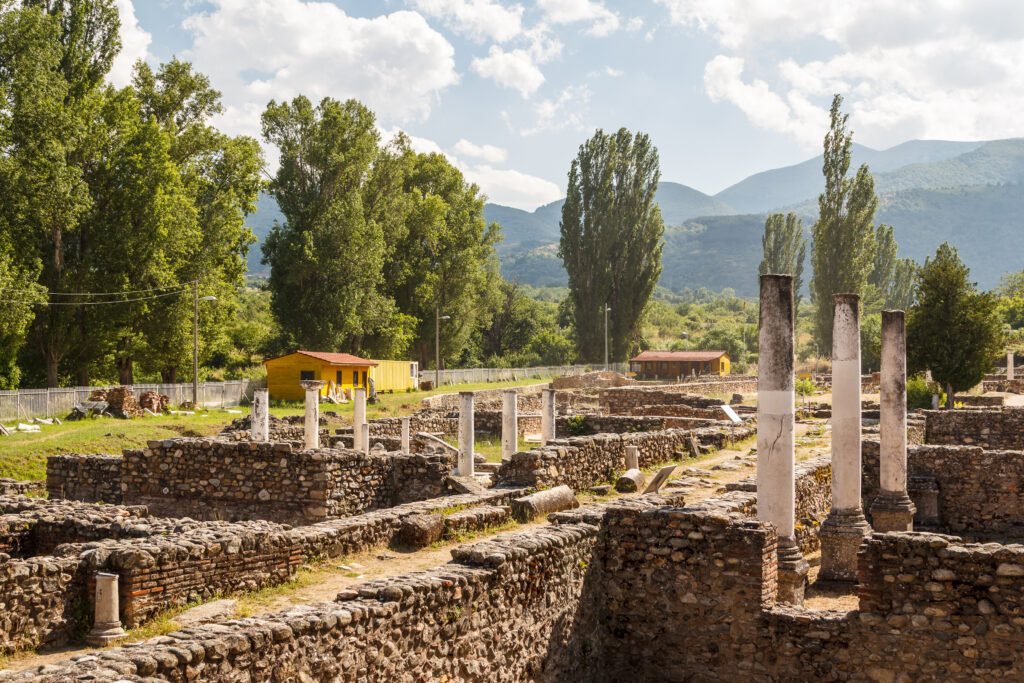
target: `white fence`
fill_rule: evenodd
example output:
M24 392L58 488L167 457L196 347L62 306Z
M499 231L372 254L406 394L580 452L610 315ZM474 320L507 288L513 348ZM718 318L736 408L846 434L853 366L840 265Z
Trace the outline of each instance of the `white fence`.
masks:
M12 391L0 391L0 421L29 420L35 417L63 417L71 412L75 405L88 399L92 392L99 388L112 388L115 384L110 387L74 387L43 389L27 389ZM236 381L198 383L198 401L200 406L213 408L238 406L244 399L251 400L254 388L265 384L263 380L240 380ZM155 391L169 397L173 406L192 400L192 383L184 384L136 384L131 386L137 397L147 391Z
M440 385L510 381L517 381L525 379L575 375L604 370L604 364L593 365L543 366L524 368L474 368L442 370L440 374ZM435 382L435 370L420 370L419 375L420 382ZM628 363L614 363L609 365L610 370L626 373L628 369Z

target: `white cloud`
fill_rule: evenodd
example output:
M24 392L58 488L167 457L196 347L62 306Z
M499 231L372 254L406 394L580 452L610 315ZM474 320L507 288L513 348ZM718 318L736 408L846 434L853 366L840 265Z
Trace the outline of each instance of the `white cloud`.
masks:
M522 21L523 7L517 4L510 7L488 0L408 0L411 5L421 12L429 16L442 19L457 32L464 34L479 42L486 40L502 43L518 36L522 31Z
M152 35L140 27L134 9L132 0L115 0L121 24L119 34L122 44L121 52L115 57L108 78L116 86L123 87L129 84L131 80L132 70L136 61L140 59L145 60L150 57L148 48L152 41Z
M194 44L186 54L200 72L208 74L224 95L226 109L218 124L229 132L259 135L259 117L269 99L289 99L301 93L316 101L324 97L360 99L384 119L402 121L426 116L441 91L459 80L454 65L454 47L417 12L401 11L372 18L351 17L332 3L297 0L212 0L213 11L193 14L183 24L194 36Z
M859 141L876 146L887 146L911 137L959 139L1003 137L1024 134L1024 122L1017 114L1024 106L1024 3L1008 0L946 0L940 3L908 0L872 0L854 3L807 3L796 0L657 0L667 7L673 22L711 34L728 53L716 56L705 68L705 87L712 100L733 102L758 126L786 133L807 144L819 144L827 122L821 116L833 93L842 93ZM815 59L778 58L780 48L784 54L815 54ZM744 69L758 76L744 81Z
M541 205L549 203L562 197L563 193L559 187L551 181L510 169L495 169L488 165L480 165L463 170L464 174L469 181L477 184L488 197L488 201L525 210L532 210Z
M482 77L490 78L501 86L518 90L523 97L527 98L535 92L545 81L545 77L535 62L534 57L529 50L517 48L507 52L496 45L491 45L487 58L473 58L471 68Z
M624 72L620 69L615 69L609 66L605 66L605 74L612 77L617 77L622 76Z
M590 97L590 90L585 86L571 86L562 91L558 97L553 99L544 99L534 104L535 123L532 127L520 131L522 135L532 135L539 132L564 129L583 130L588 127L585 123L586 112Z
M544 13L546 18L554 24L565 24L583 22L590 24L586 32L595 36L606 36L616 31L620 26L620 20L617 14L605 7L603 3L592 0L538 0L537 5Z
M643 18L639 17L632 17L627 23L625 29L630 32L635 32L640 30L644 27L644 22Z
M507 151L502 148L488 144L478 145L471 142L463 138L456 142L452 149L455 154L474 158L478 158L490 163L503 163L507 158Z

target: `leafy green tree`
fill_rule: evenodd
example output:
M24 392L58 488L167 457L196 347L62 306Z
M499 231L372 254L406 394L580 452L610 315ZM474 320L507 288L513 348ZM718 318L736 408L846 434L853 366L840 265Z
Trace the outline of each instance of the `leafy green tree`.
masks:
M762 238L763 258L758 269L759 275L768 274L792 274L794 278L794 292L796 296L796 305L799 305L803 283L803 273L806 256L807 241L804 236L802 220L794 213L785 214L775 213L768 216Z
M891 310L906 310L913 304L915 295L914 288L914 280L917 264L910 258L901 258L896 261L889 289L886 296L885 307Z
M728 352L732 363L743 366L747 360L747 349L742 339L741 330L733 329L716 328L704 333L697 344L697 348L703 350L724 350Z
M868 283L875 286L881 293L887 293L890 287L897 261L897 245L892 226L881 224L875 228L875 254L873 267L868 277Z
M385 223L375 214L369 196L377 185L372 177L379 152L379 136L372 111L353 99L343 103L326 97L317 107L302 95L289 102L270 102L262 116L264 138L280 151L280 167L269 188L285 217L285 223L275 225L263 246L264 262L271 266L270 287L274 314L285 333L299 346L312 349L358 351L365 335L386 332L398 313L393 301L381 293L382 267L386 254ZM407 342L411 331L402 328L394 332Z
M836 94L830 112L830 128L825 137L823 171L825 178L825 192L818 197L819 217L812 229L813 242L811 259L813 271L810 288L812 302L815 306L814 335L823 350L831 349L832 341L833 309L832 295L836 293L862 293L875 266L875 240L873 222L877 201L874 191L874 182L866 164L861 166L853 178L848 177L851 155L852 134L847 129L848 114L841 114L842 97Z
M1002 352L1003 339L995 294L977 291L976 283L969 282L969 270L962 262L955 248L944 242L917 273L917 302L910 311L907 327L908 366L911 373L930 369L933 379L947 388L947 409L952 407L955 393L975 386L992 367L993 359Z
M484 198L475 184L467 183L462 173L441 154L416 154L409 149L406 137L400 136L393 146L388 176L396 179L397 187L387 190L383 185L377 196L390 203L387 213L402 219L391 231L393 236L387 241L391 248L384 264L383 290L412 324L413 336L412 348L422 367L428 368L434 360L436 314L450 316L440 326L442 359L453 360L461 357L476 329L486 325L501 296L495 245L500 239L500 227L495 223L488 225L483 214Z
M613 312L609 319L609 346L611 361L624 360L639 337L639 321L661 273L664 225L655 197L660 173L658 153L646 134L633 135L624 128L611 136L600 130L581 146L568 174L568 194L561 213L559 255L568 274L570 304L573 310L574 337L583 362L597 362L603 359L605 306L610 306Z

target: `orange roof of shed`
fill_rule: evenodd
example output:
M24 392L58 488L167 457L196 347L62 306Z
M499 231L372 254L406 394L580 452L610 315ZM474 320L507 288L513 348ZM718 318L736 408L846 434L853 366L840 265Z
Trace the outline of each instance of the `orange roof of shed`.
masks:
M664 351L648 350L629 360L632 362L637 361L690 361L697 362L714 360L728 353L724 350L696 351Z
M375 361L361 358L351 354L346 353L324 352L298 350L291 353L276 357L267 359L263 361L264 363L296 353L308 356L325 362L333 365L362 366L375 366L379 364Z

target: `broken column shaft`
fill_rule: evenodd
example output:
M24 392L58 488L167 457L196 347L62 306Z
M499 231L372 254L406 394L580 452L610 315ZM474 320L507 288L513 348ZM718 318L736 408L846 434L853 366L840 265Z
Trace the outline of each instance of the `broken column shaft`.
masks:
M758 519L774 524L778 534L778 601L802 605L808 566L795 541L795 483L794 464L795 456L794 315L793 276L767 274L760 277L757 467L757 499Z
M319 448L319 407L320 391L326 382L319 380L303 380L299 382L305 391L304 447L306 450Z
M552 388L546 388L542 390L541 403L541 442L543 446L555 438L555 390Z
M832 504L828 517L820 529L821 557L820 581L857 582L857 555L862 539L872 531L863 514L861 499L861 406L859 300L858 294L835 294L834 301L832 364Z
M1015 380L1015 364L1014 351L1007 351L1007 380Z
M410 453L410 423L411 419L408 415L401 418L401 453Z
M458 430L458 470L460 476L472 477L474 473L474 392L460 392L460 404Z
M366 388L355 388L353 392L353 450L362 451L367 447L362 442L362 425L366 423Z
M502 412L502 449L501 453L502 459L511 458L517 450L518 442L518 393L516 389L505 389L503 393Z
M907 423L906 390L906 334L904 310L882 311L881 344L880 432L880 478L881 490L871 506L871 525L876 532L902 531L912 531L915 507L907 492Z
M256 389L254 393L251 416L250 433L251 440L256 441L269 441L269 393L267 389Z

